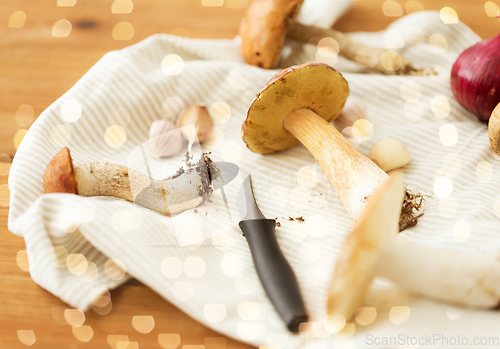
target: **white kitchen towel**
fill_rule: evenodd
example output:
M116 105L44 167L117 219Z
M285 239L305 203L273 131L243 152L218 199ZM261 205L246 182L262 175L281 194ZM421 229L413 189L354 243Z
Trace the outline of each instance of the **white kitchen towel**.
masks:
M369 309L339 331L325 323L327 290L338 252L353 223L310 153L301 145L276 154L260 155L248 150L239 135L251 99L278 70L265 70L244 64L239 53L239 40L198 40L165 35L155 35L137 44L105 55L80 81L39 116L25 137L12 164L9 180L11 195L8 229L25 239L30 263L30 272L35 282L73 306L105 313L111 307L106 292L134 276L198 321L228 336L256 345L289 348L414 348L424 338L442 339L432 347L452 347L458 336L469 340L498 336L500 317L497 312L467 309L410 295L383 280L376 280L366 305ZM449 71L458 54L481 39L462 23L444 24L437 12L420 12L401 18L380 33L352 33L352 37L368 44L396 49L418 66L431 66L440 74L432 77L387 76L364 73L355 65L316 47L289 42L281 67L316 60L328 62L342 72L349 84L352 96L364 102L375 133L357 146L365 155L380 138L394 137L405 141L413 160L404 170L406 184L428 195L425 213L417 226L403 232L401 236L431 247L443 247L463 251L481 251L494 248L499 236L500 194L499 160L490 149L486 127L457 103L449 88ZM183 107L202 102L209 107L217 127L205 146L215 161L231 161L239 165L241 174L224 188L229 204L226 212L214 211L209 202L171 219L128 202L63 194L42 195L42 177L47 164L63 145L70 148L75 166L104 160L127 166L128 153L148 139L149 127L154 120L176 117ZM290 335L279 319L264 292L255 271L247 244L237 226L238 214L234 203L243 177L251 173L255 195L263 214L282 223L277 230L279 245L295 270L313 326L301 335ZM208 227L212 236L182 247L177 233L196 234Z

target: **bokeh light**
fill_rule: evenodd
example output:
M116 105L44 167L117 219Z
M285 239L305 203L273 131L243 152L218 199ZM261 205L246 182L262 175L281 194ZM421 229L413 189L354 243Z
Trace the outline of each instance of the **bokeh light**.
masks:
M462 242L463 242L467 241L471 234L472 228L470 223L469 223L465 220L460 220L458 221L457 221L453 228L452 234L455 241Z
M366 326L372 324L375 320L377 316L377 312L376 308L372 307L361 307L356 310L355 315L355 319L357 323L363 326Z
M345 327L346 323L346 319L344 315L338 314L334 314L336 315L331 315L325 316L324 320L323 320L325 327L329 332L334 333L340 331Z
M248 8L250 1L251 0L226 0L226 6L229 8L241 8L239 9Z
M9 16L8 23L8 27L11 28L22 28L24 25L26 21L26 14L22 11L15 11Z
M390 17L401 17L403 14L403 9L402 7L397 1L393 0L386 0L382 5L382 11L385 16Z
M444 24L453 24L458 23L459 20L457 12L452 8L447 6L443 7L440 11L440 17Z
M30 105L24 104L20 106L19 106L16 112L15 116L15 120L18 125L22 127L29 127L33 121L34 119L34 109Z
M226 103L222 101L220 101L213 103L209 108L209 112L213 120L216 124L221 124L225 123L230 119L231 115L231 110L230 106Z
M58 37L62 38L67 37L70 35L72 28L72 24L67 20L65 19L61 19L54 23L51 32L52 37Z
M441 34L437 33L433 33L429 38L429 43L432 49L436 52L446 52L448 49L448 42L446 38Z
M265 334L265 327L263 323L251 322L239 322L237 325L236 331L238 335L242 340L247 341L256 340L262 338Z
M405 5L405 9L408 14L425 10L425 9L421 2L417 0L409 0Z
M237 311L240 318L247 321L251 321L255 320L259 317L261 313L262 307L260 302L240 302L237 307Z
M410 80L402 83L400 87L400 91L401 95L406 102L419 99L421 95L421 90L419 84L414 81Z
M84 274L88 266L87 263L87 259L81 254L71 254L67 257L66 261L66 265L68 270L72 273L76 275L80 275Z
M454 125L450 124L445 124L440 127L439 134L439 138L442 144L447 147L452 147L456 145L458 140L458 131L456 127Z
M181 341L181 339L180 334L172 333L163 333L158 335L158 342L161 347L165 349L175 349L180 345Z
M111 12L114 14L127 14L132 12L133 8L133 4L132 0L115 0L112 4L111 8Z
M80 117L82 113L82 107L80 103L78 101L74 100L67 100L61 107L61 118L66 121L69 122L73 122L77 121Z
M407 43L412 44L412 45L424 43L425 39L423 31L419 27L413 26L406 28L404 32L404 37Z
M129 22L125 21L121 21L114 26L112 30L112 36L114 40L130 40L134 35L134 27Z
M72 328L72 332L74 336L78 341L83 342L89 342L93 337L94 333L92 327L87 325L83 325L85 326L73 326Z
M27 346L31 346L36 342L36 338L35 334L33 330L17 330L17 337L19 341L23 344Z
M383 37L384 43L387 48L392 49L399 49L404 47L405 45L405 41L404 37L399 31L395 30L388 30L384 33Z
M129 339L127 335L108 335L106 339L109 346L113 349L127 349L129 343Z
M181 27L177 27L168 32L172 35L173 35L181 37L192 38L192 33L187 28Z
M218 323L222 322L225 318L227 314L226 306L223 304L206 304L203 311L205 317L209 322L214 323Z
M484 8L486 13L488 17L497 17L499 14L500 16L500 9L498 5L494 2L492 1L488 1L484 4Z
M175 257L166 257L162 260L161 265L161 270L162 274L168 278L176 278L182 274L183 268L183 264L181 260L179 258Z
M431 104L431 109L434 115L439 118L444 118L448 116L450 112L450 104L446 96L437 96L432 99Z
M16 150L17 149L18 149L25 136L28 131L29 130L23 129L17 130L13 138L13 144Z
M316 170L311 166L302 166L297 172L297 183L302 187L307 188L311 188L315 186L318 182L318 177L316 173Z
M446 312L447 316L450 320L457 320L463 315L464 311L461 309L453 307L448 307Z
M138 332L144 334L150 333L153 330L155 326L155 321L153 316L141 315L137 315L132 317L132 327Z
M77 0L57 0L57 6L60 7L72 7L76 4Z
M106 143L106 144L112 148L116 148L120 147L126 142L127 138L127 133L125 129L121 126L117 125L113 125L109 127L105 131L104 135L104 139Z
M78 309L67 309L65 310L64 311L64 318L67 323L71 326L80 326L84 323L86 318L84 313L82 310Z
M184 60L179 55L175 54L168 54L162 59L161 63L161 67L162 71L165 75L169 75L173 76L181 74L184 68Z
M437 197L441 199L445 199L449 197L452 194L453 190L453 182L449 177L443 176L439 176L434 182L434 192Z
M105 262L104 269L104 271L107 277L112 280L119 280L123 278L126 274L126 269L127 269L125 264L122 260L118 259L110 259Z
M35 260L34 255L29 251L25 250L21 250L17 252L16 257L16 262L18 266L22 271L27 272L34 267Z
M191 256L186 258L183 265L184 267L184 271L189 277L194 278L198 278L200 277L205 273L206 269L206 264L205 260L201 257L195 256Z
M410 316L411 312L409 307L407 306L396 306L392 307L389 314L389 318L391 322L397 325L402 324L407 321Z
M344 327L339 331L338 332L334 332L334 336L338 339L343 340L351 338L354 334L356 330L354 323L346 323Z

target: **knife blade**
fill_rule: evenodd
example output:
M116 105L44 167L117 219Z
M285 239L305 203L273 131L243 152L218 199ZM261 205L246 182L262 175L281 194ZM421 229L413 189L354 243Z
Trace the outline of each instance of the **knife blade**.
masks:
M275 233L276 220L264 217L255 200L251 183L251 178L249 175L244 181L238 196L238 210L241 220L239 225L249 245L256 270L263 286L269 298L290 332L298 332L301 323L306 322L308 318L295 275L279 246Z

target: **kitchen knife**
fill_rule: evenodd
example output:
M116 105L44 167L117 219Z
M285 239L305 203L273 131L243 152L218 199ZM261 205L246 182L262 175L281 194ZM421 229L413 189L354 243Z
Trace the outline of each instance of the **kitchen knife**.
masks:
M295 275L280 249L275 233L276 220L272 219L266 219L258 207L253 194L250 175L244 181L238 197L238 209L241 220L239 225L249 245L254 263L259 277L266 292L278 313L290 331L298 332L300 324L308 319Z

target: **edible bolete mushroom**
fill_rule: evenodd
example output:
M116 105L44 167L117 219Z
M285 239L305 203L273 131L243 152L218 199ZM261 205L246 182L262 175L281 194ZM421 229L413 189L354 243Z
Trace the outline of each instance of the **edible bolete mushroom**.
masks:
M212 194L211 182L215 179L210 176L218 173L210 159L204 154L196 164L191 164L187 170L182 169L174 176L161 180L151 178L141 173L123 166L106 162L99 162L81 165L75 168L68 148L63 148L52 158L45 171L43 181L44 193L69 193L84 196L110 196L124 199L163 214L172 214L181 212L198 206Z
M339 115L349 93L348 83L340 73L328 65L319 63L309 63L287 68L274 76L263 88L250 105L246 119L242 127L242 137L248 148L256 153L267 154L287 149L300 141L311 153L321 167L327 178L337 192L347 211L353 218L357 218L364 207L368 198L390 177L374 163L360 152L335 128L329 123ZM414 226L415 220L412 216L411 207L401 218L402 221Z
M492 148L496 154L500 155L500 147L499 149L500 143L500 102L495 108L492 113L489 119L488 124L488 129L490 144Z
M301 42L309 42L326 37L331 37L339 43L339 54L353 61L357 61L360 65L388 75L435 75L434 71L428 68L417 69L397 52L384 49L372 48L351 39L348 35L332 29L326 29L303 25L293 20L299 10L303 0L253 0L244 15L240 25L239 33L241 37L241 50L246 63L268 69L273 68L277 65L288 32L288 37Z
M478 253L468 253L443 249L427 248L415 242L403 240L397 237L399 213L404 194L403 180L401 174L396 174L387 181L372 195L344 244L337 262L328 295L328 314L333 315L344 315L347 322L364 302L374 278L380 276L391 280L408 291L445 301L472 307L483 308L495 307L500 302L500 255L497 250Z

